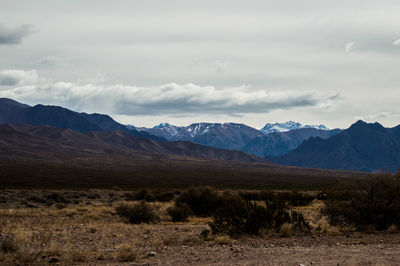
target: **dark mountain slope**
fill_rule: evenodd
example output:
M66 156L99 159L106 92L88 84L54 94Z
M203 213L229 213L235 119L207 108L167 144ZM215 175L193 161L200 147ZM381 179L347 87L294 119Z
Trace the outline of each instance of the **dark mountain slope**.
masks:
M63 129L47 126L9 125L0 125L0 155L33 155L41 158L50 160L54 157L63 158L82 158L86 156L125 154L129 157L135 156L140 157L141 153L183 156L213 160L227 160L249 162L262 162L263 160L254 156L238 151L231 151L218 149L199 145L188 142L160 142L155 140L137 137L120 131L108 132L77 132L70 129Z
M270 158L273 162L286 165L301 166L319 168L352 170L367 171L371 172L381 170L396 171L400 165L400 128L398 127L387 129L380 125L379 123L369 124L359 120L348 129L328 139L312 138L302 144L297 148L286 155Z
M294 149L298 146L304 141L312 137L319 137L325 139L337 134L341 132L341 129L327 130L320 130L313 128L302 128L284 132L276 132L272 133L259 137L255 138L250 141L244 146L239 149L243 151L260 157L273 156L277 156L285 154Z
M87 188L139 189L145 187L170 189L204 185L227 188L258 189L319 189L330 186L339 178L345 182L352 182L365 175L353 172L312 169L274 165L241 152L235 152L211 148L187 142L159 142L149 139L140 138L121 132L77 132L70 129L61 129L48 126L6 125L0 125L0 188L45 188L49 189L70 188L80 189Z
M137 136L145 138L151 138L162 141L165 139L151 135L145 132L140 132L133 129L129 129L124 125L120 124L107 115L97 114L78 113L62 107L56 106L52 106L38 105L31 107L6 98L0 98L0 124L15 124L40 125L47 125L59 128L69 128L75 131L81 132L94 131L111 131L118 130Z

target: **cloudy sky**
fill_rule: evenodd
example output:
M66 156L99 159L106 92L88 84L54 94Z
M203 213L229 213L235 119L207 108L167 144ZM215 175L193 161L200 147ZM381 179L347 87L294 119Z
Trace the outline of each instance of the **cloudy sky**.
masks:
M178 125L187 125L194 122L237 122L260 128L266 123L293 120L308 124L324 124L330 127L347 127L359 119L391 126L400 124L400 1L338 0L332 1L310 0L250 1L133 0L127 1L79 0L0 0L0 97L8 97L32 105L40 103L63 106L77 111L107 113L120 122L143 126L152 126L161 122L167 122Z

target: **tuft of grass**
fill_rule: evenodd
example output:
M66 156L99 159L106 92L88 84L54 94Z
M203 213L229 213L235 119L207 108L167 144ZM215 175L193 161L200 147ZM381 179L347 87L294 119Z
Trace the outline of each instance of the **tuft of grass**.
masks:
M28 242L26 236L23 232L18 232L14 233L10 232L12 233L7 233L3 235L0 239L0 251L7 254L10 253L17 253L21 250L22 250L26 247Z
M87 256L86 256L88 252L84 250L74 249L67 252L69 253L68 255L69 259L73 262L85 262L87 258Z
M284 223L280 226L279 231L280 235L284 237L288 237L292 235L293 233L293 229L292 231L293 227L291 223L286 222Z
M116 247L115 254L116 259L120 262L134 262L138 260L138 253L136 249L132 247L133 246L126 243L124 244L122 244Z
M399 228L395 225L393 224L391 225L390 225L386 231L386 232L391 234L394 233L398 232Z
M215 237L215 242L220 245L226 245L231 244L233 240L232 239L229 235L219 235Z

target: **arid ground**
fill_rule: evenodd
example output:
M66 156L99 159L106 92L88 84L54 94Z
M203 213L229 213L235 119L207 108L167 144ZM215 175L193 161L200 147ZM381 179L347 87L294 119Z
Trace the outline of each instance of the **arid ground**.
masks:
M260 237L247 237L232 238L226 235L202 236L202 231L207 228L211 218L191 217L188 222L172 223L165 210L173 202L159 202L151 203L156 206L161 217L159 223L133 225L128 223L115 214L115 206L126 199L129 192L106 190L70 191L12 190L3 190L0 199L0 238L2 245L0 256L0 264L9 265L17 264L36 265L50 264L61 265L166 265L196 264L201 265L213 264L222 265L375 265L400 265L400 233L387 232L360 233L349 230L340 230L329 225L319 211L324 202L315 200L308 206L298 208L306 217L313 229L311 233L293 233L289 231L278 233L266 232Z

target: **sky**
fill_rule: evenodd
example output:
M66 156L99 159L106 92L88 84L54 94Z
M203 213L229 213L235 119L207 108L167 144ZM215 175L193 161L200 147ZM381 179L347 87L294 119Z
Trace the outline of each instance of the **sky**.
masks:
M58 105L80 112L108 114L121 123L150 127L165 121L180 126L198 122L236 122L259 128L268 123L292 120L307 124L324 124L331 128L345 128L360 119L370 122L378 122L388 127L400 125L400 1L340 0L305 0L255 1L132 0L126 1L82 0L0 0L0 97L6 97L32 105L39 104Z

